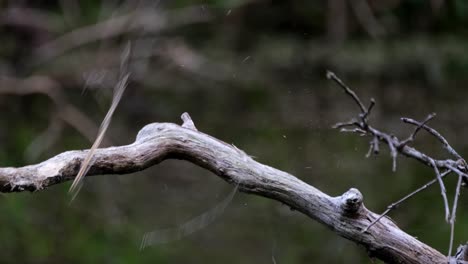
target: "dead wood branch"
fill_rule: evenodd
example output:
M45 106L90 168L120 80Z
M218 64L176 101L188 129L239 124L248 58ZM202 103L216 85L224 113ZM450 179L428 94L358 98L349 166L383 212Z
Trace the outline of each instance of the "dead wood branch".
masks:
M87 175L114 174L127 174L145 169L161 162L166 159L180 159L189 161L212 172L231 184L238 185L240 191L262 196L279 201L304 214L333 230L339 235L365 247L369 254L388 263L446 263L448 259L439 252L399 229L391 220L384 218L368 231L362 232L378 215L366 209L363 203L363 197L359 191L353 188L340 196L332 197L305 183L292 175L255 161L244 152L233 146L196 130L188 123L189 117L184 115L185 125L181 126L170 123L155 123L145 126L138 134L134 143L123 146L97 149L94 155L94 161L90 167ZM37 191L52 185L62 183L75 178L89 150L65 152L41 163L18 168L0 168L0 192Z

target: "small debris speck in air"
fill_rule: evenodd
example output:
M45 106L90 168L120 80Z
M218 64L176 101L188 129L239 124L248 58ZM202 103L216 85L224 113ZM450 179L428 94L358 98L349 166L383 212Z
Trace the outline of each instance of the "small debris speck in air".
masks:
M229 9L226 14L226 16L229 16L231 14L232 10L230 9Z
M306 167L304 168L306 169L311 169L313 167L308 166Z
M282 135L284 136L282 137L286 139L288 137L286 135Z
M243 58L245 59L241 62L244 63L246 62L252 57L248 56L245 58Z

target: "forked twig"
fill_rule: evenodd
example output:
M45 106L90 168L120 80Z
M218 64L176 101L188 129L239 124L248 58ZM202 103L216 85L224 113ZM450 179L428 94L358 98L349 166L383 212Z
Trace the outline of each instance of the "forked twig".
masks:
M458 160L458 159L462 159L462 158L448 142L439 132L425 124L422 124L410 118L401 118L402 121L406 123L411 124L418 126L420 126L435 137L443 144L444 148Z
M429 115L428 116L428 117L416 127L412 134L406 139L401 142L401 147L406 145L414 141L415 139L416 134L418 133L420 129L424 127L429 121L433 119L436 115L437 114L433 113ZM408 120L410 120L412 119L406 118ZM402 118L402 120L405 119L405 118ZM415 122L416 124L416 121Z

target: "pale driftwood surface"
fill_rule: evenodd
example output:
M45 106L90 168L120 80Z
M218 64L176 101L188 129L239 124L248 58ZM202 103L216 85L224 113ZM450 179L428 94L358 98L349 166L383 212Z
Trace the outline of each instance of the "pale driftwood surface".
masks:
M236 147L196 130L189 117L184 116L185 125L181 126L170 123L155 123L145 126L138 134L134 143L123 146L97 149L92 164L87 175L114 174L126 174L142 170L159 163L166 159L181 159L189 161L211 171L229 183L238 184L241 191L266 197L279 201L327 226L339 235L357 243L365 248L371 257L376 257L388 263L447 263L447 258L439 252L399 229L390 219L384 218L367 231L362 232L378 215L365 208L362 195L357 189L352 188L340 196L332 197L295 177L287 173L257 162ZM0 168L0 192L34 191L41 190L51 185L73 180L80 168L81 163L87 154L87 150L65 152L39 164L16 168Z

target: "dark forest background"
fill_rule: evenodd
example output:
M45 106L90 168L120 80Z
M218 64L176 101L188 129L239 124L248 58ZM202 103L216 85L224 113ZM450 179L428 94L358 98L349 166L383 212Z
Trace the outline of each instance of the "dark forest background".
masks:
M340 89L324 77L328 68L348 83L367 102L372 96L378 101L371 118L371 124L400 136L408 135L413 130L399 120L402 115L420 120L435 111L438 117L430 123L443 134L462 155L468 152L468 51L468 2L460 0L368 0L290 1L246 0L172 1L63 0L59 1L0 1L0 166L22 166L39 162L67 150L89 148L108 109L119 72L121 52L129 40L133 48L130 64L130 83L112 121L104 146L132 143L140 127L152 122L180 122L180 114L189 112L199 130L239 147L261 162L291 173L334 197L355 186L364 194L366 207L377 212L434 177L431 168L399 156L397 172L392 173L390 155L385 147L379 156L366 159L368 139L330 129L334 123L347 120L359 110ZM314 221L274 201L239 193L221 216L206 228L180 240L139 250L144 232L178 226L213 207L229 194L231 187L209 172L177 159L131 175L88 177L77 199L70 205L69 184L58 185L37 193L3 194L0 198L0 246L2 263L289 263L372 263L365 251ZM433 186L404 204L390 215L402 229L442 252L448 251L449 227L444 221L443 206L438 186ZM462 192L457 219L455 245L468 240L468 202ZM433 137L420 132L415 145L434 157L443 158L448 155ZM450 197L456 183L454 176L446 180Z

